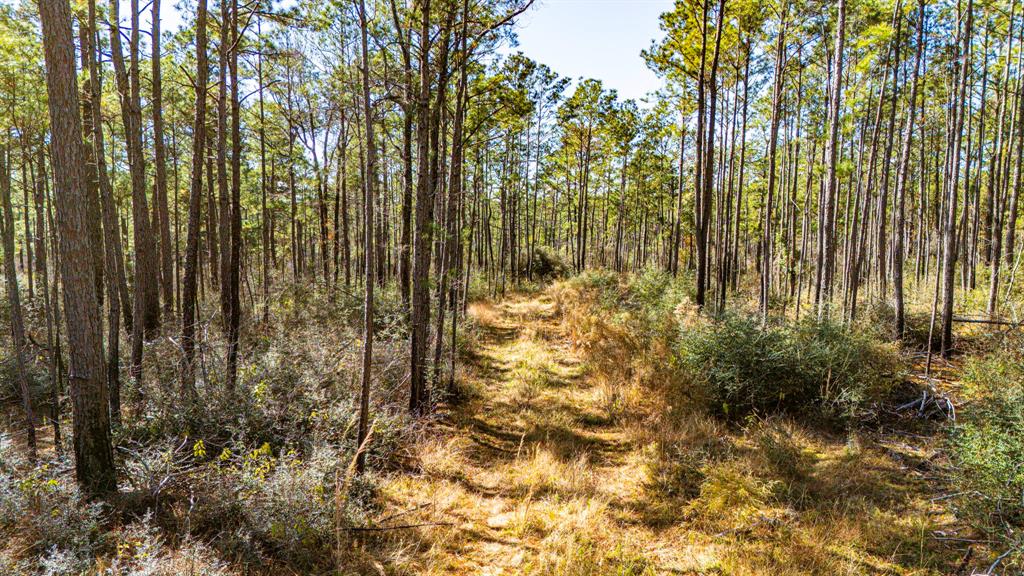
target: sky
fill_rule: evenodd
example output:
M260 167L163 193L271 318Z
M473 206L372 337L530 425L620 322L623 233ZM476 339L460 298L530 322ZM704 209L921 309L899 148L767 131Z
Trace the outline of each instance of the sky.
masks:
M662 36L659 26L659 15L672 9L673 0L536 0L535 5L517 20L519 47L511 49L522 51L526 56L547 65L560 75L576 79L580 77L601 79L606 87L616 89L621 97L638 99L660 87L660 80L647 66L640 54L641 50L649 47L652 40Z

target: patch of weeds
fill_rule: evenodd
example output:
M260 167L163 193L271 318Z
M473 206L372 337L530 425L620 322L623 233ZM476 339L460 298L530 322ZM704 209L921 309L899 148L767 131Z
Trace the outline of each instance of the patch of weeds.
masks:
M962 509L994 533L1004 535L1024 527L1024 453L1024 364L1005 354L997 353L985 357L972 359L963 371L968 390L976 397L952 429L950 438L955 462L955 480L961 492L967 495L958 501Z
M610 547L593 539L573 532L555 539L549 538L545 540L542 550L537 561L527 566L525 573L534 576L652 576L656 573L653 566L646 558L636 552L636 548L620 543Z
M44 462L33 466L22 459L7 436L0 436L0 535L28 556L25 563L47 574L79 574L90 568L95 557L104 548L104 540L100 530L104 512L101 505L87 502L79 493L76 484L60 471L71 466L65 458Z
M775 488L776 482L763 480L749 473L738 463L727 462L719 465L712 464L706 465L702 471L705 478L699 489L699 495L687 507L688 513L702 523L709 523L717 529L736 530L744 528L761 519L764 510L769 507Z
M798 485L805 484L809 479L813 471L813 460L802 448L799 444L792 429L781 422L775 421L759 422L753 431L753 437L760 459L766 468L789 485Z
M716 419L697 413L692 413L661 423L656 432L646 439L650 441L645 449L646 471L646 488L659 498L689 500L699 495L701 487L706 477L705 471L709 465L730 459L735 451L724 427Z

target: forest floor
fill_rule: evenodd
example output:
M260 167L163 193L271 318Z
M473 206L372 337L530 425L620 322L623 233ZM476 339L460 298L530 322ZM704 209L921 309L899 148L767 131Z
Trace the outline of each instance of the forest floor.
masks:
M945 507L950 490L944 481L946 463L937 424L876 423L867 431L838 434L806 428L789 421L724 425L700 416L678 423L659 423L657 414L631 418L612 417L607 388L590 377L584 354L569 339L550 294L514 295L500 302L470 305L477 332L460 376L462 399L447 407L417 447L418 473L399 472L385 479L381 492L386 529L376 533L388 544L377 571L424 574L970 574L989 554ZM655 489L658 466L653 443L667 434L700 444L692 450L727 446L704 472L698 496L678 497Z

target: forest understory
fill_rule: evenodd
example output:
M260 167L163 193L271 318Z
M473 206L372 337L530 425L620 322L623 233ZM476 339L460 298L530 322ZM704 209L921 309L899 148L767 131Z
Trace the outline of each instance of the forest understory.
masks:
M418 448L423 474L389 480L383 488L392 514L413 510L406 521L440 524L411 539L423 554L410 559L415 572L448 574L953 574L980 565L965 554L973 533L943 506L947 462L938 428L908 415L895 415L882 425L844 434L803 425L783 416L754 417L739 423L727 423L693 407L672 409L668 398L636 381L616 381L587 364L587 340L576 341L559 306L582 304L544 293L473 304L469 315L479 326L479 345L464 371L467 401L444 415L443 433ZM685 479L670 459L687 452L709 460L699 471L695 497L670 484ZM611 351L622 360L638 351ZM989 550L974 544L982 562Z
M471 305L468 316L477 327L475 343L460 379L459 402L441 414L440 433L417 445L420 473L389 478L382 487L389 517L403 516L403 523L422 526L415 536L394 534L389 541L408 552L408 569L413 573L444 574L1011 574L1019 557L994 563L1006 542L983 535L957 514L955 480L948 448L947 403L961 405L961 360L937 361L932 375L925 379L922 354L907 355L905 378L869 423L842 430L780 414L753 415L738 421L725 419L658 384L658 351L638 349L645 336L625 333L621 324L601 322L588 290L570 284Z
M810 320L830 371L851 371L850 378L885 378L887 384L850 413L834 412L812 399L807 406L779 395L758 408L724 407L713 383L693 369L744 371L749 384L774 390L772 367L748 357L742 333L770 329L738 325L749 312L713 318L696 312L687 295L693 286L657 271L634 275L591 272L555 284L470 301L460 339L458 368L429 419L406 417L398 341L404 321L385 296L378 306L382 328L366 474L354 474L353 401L358 388L346 367L358 352L336 344L357 336L354 308L293 287L278 295L280 326L254 326L245 347L253 350L236 394L200 388L210 404L194 412L175 413L174 400L156 387L125 398L126 420L146 422L118 429L119 470L127 485L114 503L95 507L78 500L66 456L55 455L48 427L38 427L41 464L26 476L24 436L6 436L0 461L5 487L0 496L8 539L0 555L6 573L85 574L535 574L539 575L754 574L1012 574L1022 566L1011 532L1002 532L990 509L973 510L978 486L964 476L982 473L960 423L977 421L988 380L1020 387L1024 368L986 365L989 353L1018 343L1013 327L970 327L958 335L961 346L948 362L936 356L926 379L924 347L884 344L873 317L858 327L869 336ZM162 338L152 343L146 373L174 372L172 343ZM17 430L17 406L9 405L9 430ZM808 370L798 362L785 370ZM837 374L837 388L850 384Z

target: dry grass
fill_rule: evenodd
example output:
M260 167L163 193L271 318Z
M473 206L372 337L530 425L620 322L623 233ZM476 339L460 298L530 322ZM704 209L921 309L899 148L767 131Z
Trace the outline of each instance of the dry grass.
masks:
M610 316L596 293L566 282L542 294L515 295L501 302L474 302L463 340L457 402L444 406L428 425L406 428L401 443L381 436L378 450L392 455L392 463L367 480L377 486L359 502L363 514L337 542L337 574L455 575L520 574L543 576L690 574L769 575L861 575L939 576L956 572L968 546L976 548L966 570L990 564L989 550L956 539L974 537L945 506L944 465L940 440L929 430L903 431L897 423L888 423L885 431L828 432L782 417L728 422L703 411L672 361L672 345L664 336L701 321L687 305L676 306L654 321L634 307ZM290 396L287 384L295 380L331 399L336 391L317 385L322 377L340 380L346 359L323 353L337 332L325 326L291 334L288 344L305 351L294 357L283 352L287 326L250 332L261 358L244 380L265 383L263 410L318 412L304 420L318 439L340 438L348 421L345 412L321 414L326 401ZM235 574L203 544L187 540L171 544L153 541L145 530L137 527L119 531L115 575L151 565L185 574ZM389 362L380 368L385 406L403 393L401 380ZM313 326L303 304L286 298L279 304L296 325ZM281 483L289 501L309 500L308 491ZM264 573L293 573L292 568L270 566ZM6 573L7 559L0 553L0 573Z
M787 419L753 420L730 426L667 393L672 376L664 365L651 364L666 351L640 343L621 323L595 316L585 295L562 287L538 296L517 295L502 303L478 303L469 308L479 331L470 364L460 376L480 394L453 408L442 437L425 438L418 447L419 475L394 474L383 481L384 516L414 509L403 518L410 523L445 523L417 529L415 535L394 536L378 555L389 573L444 574L865 574L936 575L952 573L962 558L964 547L939 538L956 530L955 519L934 498L942 488L933 482L937 440L865 433L838 435L807 428Z

